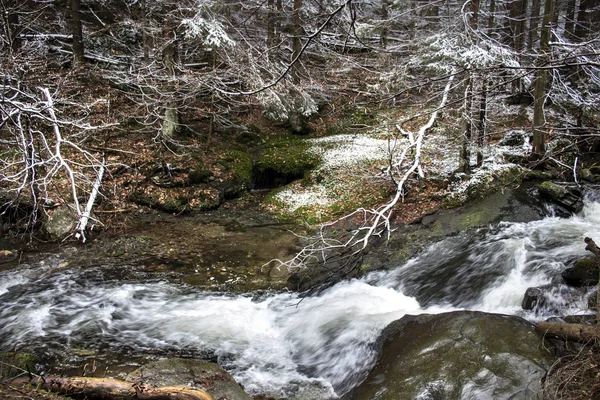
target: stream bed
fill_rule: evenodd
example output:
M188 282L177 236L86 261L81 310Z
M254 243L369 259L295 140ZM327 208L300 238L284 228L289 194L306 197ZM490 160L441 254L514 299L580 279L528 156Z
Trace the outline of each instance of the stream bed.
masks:
M108 374L116 375L149 359L170 355L212 358L229 371L248 393L292 397L298 393L317 390L321 399L341 395L356 385L372 365L376 357L374 343L385 326L407 314L437 313L458 310L475 310L521 316L533 322L553 316L585 312L588 293L558 285L555 298L534 311L522 311L521 304L526 288L551 283L575 260L585 256L583 237L600 238L600 203L589 199L580 215L567 218L547 217L538 221L510 223L504 222L461 233L432 244L418 256L393 269L371 273L361 279L344 281L307 298L291 292L254 291L240 294L210 290L145 274L125 273L136 269L129 265L98 265L92 268L59 267L64 260L58 255L17 269L0 271L0 350L26 349L62 365L63 370L80 368L83 363L104 363Z

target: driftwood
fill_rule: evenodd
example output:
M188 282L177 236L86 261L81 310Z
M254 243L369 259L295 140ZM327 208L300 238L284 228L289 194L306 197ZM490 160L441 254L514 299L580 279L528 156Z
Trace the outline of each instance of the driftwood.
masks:
M215 400L213 396L202 389L184 386L169 386L157 388L146 387L144 385L115 379L105 378L71 377L42 377L31 379L20 378L12 381L10 385L17 386L29 384L33 386L75 398L84 398L90 400L192 400Z
M572 341L585 342L596 339L600 339L600 328L592 325L576 324L565 323L545 322L538 322L535 327L536 332L540 333L546 337Z

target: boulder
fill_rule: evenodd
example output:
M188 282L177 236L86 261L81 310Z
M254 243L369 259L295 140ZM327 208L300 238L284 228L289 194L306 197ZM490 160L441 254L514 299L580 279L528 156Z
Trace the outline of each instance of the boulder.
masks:
M127 381L136 382L142 381L147 385L158 387L169 386L190 386L199 388L204 390L210 394L216 399L241 400L251 400L250 396L244 392L240 385L236 383L232 376L217 364L211 362L189 359L173 358L175 359L166 359L150 363L139 368L125 377Z
M522 305L523 310L532 310L535 308L544 304L545 297L543 288L539 287L531 287L526 290L523 300Z
M595 166L581 170L580 177L580 178L589 182L596 183L600 182L600 166Z
M538 287L528 288L524 296L522 304L523 309L533 311L538 314L545 314L547 313L560 314L562 310L570 304L577 302L583 295L582 290L577 288L565 286L563 282L559 282L560 278L556 282Z
M584 258L575 262L574 266L566 269L562 274L562 276L566 284L576 287L586 286L590 286L598 284L600 272L600 260L592 258Z
M434 315L406 316L394 322L384 329L379 342L379 358L364 382L342 398L349 400L426 399L535 399L541 388L541 380L555 359L536 333L532 324L519 317L468 311L461 311Z
M71 208L65 205L62 205L53 210L48 216L44 224L44 229L46 233L51 240L58 240L62 239L72 232L75 228L77 223L75 215Z
M538 190L541 197L546 200L558 206L557 212L559 216L570 216L572 213L576 213L582 210L583 206L583 195L580 189L576 185L559 184L549 181L545 181L539 185Z

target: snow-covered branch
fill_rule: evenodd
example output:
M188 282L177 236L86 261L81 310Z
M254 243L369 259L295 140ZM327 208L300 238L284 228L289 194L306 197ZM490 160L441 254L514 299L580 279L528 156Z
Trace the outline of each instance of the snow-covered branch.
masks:
M437 119L438 113L447 103L449 94L456 74L452 73L449 77L442 93L442 97L439 104L431 113L426 123L420 127L416 133L405 130L398 126L400 132L408 137L408 143L405 148L400 151L396 150L397 144L390 144L390 164L386 172L396 186L395 195L390 201L376 208L371 209L360 208L334 221L321 225L317 233L311 237L303 238L308 243L290 260L286 261L276 260L283 266L293 270L312 264L321 262L326 263L331 256L343 257L345 263L352 263L353 257L358 255L365 250L374 237L389 236L392 231L391 218L395 208L403 198L407 181L416 174L421 176L421 155L425 136ZM359 225L344 236L335 236L331 232L345 222L352 224Z

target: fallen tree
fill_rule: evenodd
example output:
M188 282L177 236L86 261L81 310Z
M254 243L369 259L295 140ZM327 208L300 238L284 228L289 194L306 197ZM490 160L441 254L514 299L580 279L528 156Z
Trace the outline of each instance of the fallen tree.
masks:
M141 384L108 378L74 377L37 377L32 379L24 378L15 379L10 384L14 386L32 385L39 388L75 398L82 398L92 400L160 400L215 400L213 396L201 389L187 386L168 386L156 388L148 387Z
M546 322L538 322L535 327L535 330L546 337L555 338L565 340L581 342L585 342L596 339L600 339L600 328L594 325L590 325L566 323Z

